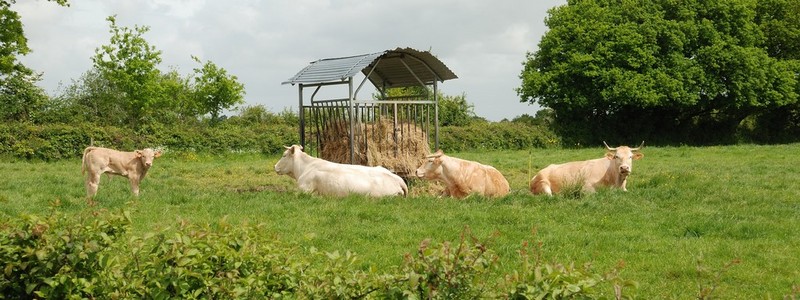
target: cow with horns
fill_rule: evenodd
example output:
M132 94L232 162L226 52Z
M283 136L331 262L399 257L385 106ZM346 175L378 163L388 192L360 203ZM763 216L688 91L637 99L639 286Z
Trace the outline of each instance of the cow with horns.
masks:
M604 141L603 143L607 150L605 157L591 160L569 162L561 164L551 164L537 173L530 182L530 191L534 194L543 194L552 195L561 191L565 186L574 185L579 185L584 192L594 192L598 187L609 186L626 191L627 177L631 174L633 161L640 159L644 156L640 151L644 144L644 140L639 147L631 148L627 146L611 147Z

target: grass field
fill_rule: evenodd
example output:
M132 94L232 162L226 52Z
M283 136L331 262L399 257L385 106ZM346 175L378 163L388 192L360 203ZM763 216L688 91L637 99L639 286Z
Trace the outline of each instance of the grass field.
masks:
M800 292L800 144L774 146L676 147L644 147L645 158L635 161L627 192L606 189L590 195L545 197L531 195L526 188L533 173L551 163L602 157L603 147L574 150L545 150L448 153L449 155L493 165L507 177L513 190L509 196L495 200L476 197L460 200L430 196L434 188L424 182L410 182L411 197L374 199L353 196L345 198L325 198L298 193L292 178L276 175L272 169L279 156L266 157L253 154L211 156L187 153L167 153L158 159L141 186L141 197L132 198L126 179L102 177L96 208L132 210L135 233L175 226L180 220L198 223L216 222L226 217L227 222L265 223L268 233L284 240L329 251L352 250L358 254L364 267L386 268L400 264L404 253L415 251L421 240L431 238L434 242L457 241L465 226L501 257L498 272L509 272L519 266L517 252L524 241L541 241L545 258L559 262L592 263L595 269L603 271L624 264L621 277L639 282L638 296L645 299L695 299L702 288L714 288L713 297L723 299L779 299ZM51 202L60 201L60 209L69 213L87 209L79 158L49 163L5 160L0 161L0 220L24 214L46 214Z

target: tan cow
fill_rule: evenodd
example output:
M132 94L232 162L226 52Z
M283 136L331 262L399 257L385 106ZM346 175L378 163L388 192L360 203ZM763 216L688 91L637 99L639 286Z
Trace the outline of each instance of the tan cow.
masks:
M571 185L578 185L586 192L594 192L598 187L609 186L627 191L626 186L628 176L632 171L633 160L641 159L644 155L639 152L644 142L638 147L634 148L623 146L612 148L603 142L607 150L605 157L591 160L570 162L559 164L552 164L539 171L532 179L530 183L530 189L533 194L542 194L552 195L561 191L563 187Z
M282 157L273 168L280 175L287 175L296 180L299 187L302 191L321 195L340 196L345 196L352 193L378 197L383 196L405 196L408 191L407 185L403 179L383 167L378 166L374 167L336 163L310 156L302 151L303 147L298 145L287 147Z
M87 147L84 151L82 161L82 174L88 174L85 181L87 196L90 199L96 195L101 175L105 173L122 176L128 178L134 195L138 196L139 192L139 185L141 181L145 176L152 165L154 158L160 157L162 153L160 150L156 151L149 148L132 152L124 152L106 148L96 147Z
M416 171L416 176L430 180L437 180L442 182L446 185L444 193L446 195L458 198L462 198L472 194L477 194L489 197L501 197L507 195L510 189L509 183L501 173L493 167L476 162L447 156L440 149L437 152L426 157L427 159Z

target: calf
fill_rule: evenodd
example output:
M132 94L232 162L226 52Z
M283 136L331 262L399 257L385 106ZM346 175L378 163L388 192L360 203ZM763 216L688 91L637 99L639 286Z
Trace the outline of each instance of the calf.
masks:
M427 160L416 170L417 177L432 180L437 180L442 182L446 185L444 193L446 195L458 198L462 198L474 193L489 197L501 197L507 195L510 189L508 182L500 172L491 166L481 164L477 162L465 160L447 156L440 149L432 155L427 156Z
M639 152L644 142L638 147L634 148L623 146L612 148L603 142L607 150L605 157L591 160L569 162L561 164L551 164L537 173L530 182L530 191L534 194L543 194L552 195L561 191L564 186L573 185L578 185L586 192L594 192L598 187L609 186L627 191L626 186L628 176L632 171L633 160L641 159L644 155Z
M156 151L149 148L132 152L124 152L106 148L96 147L87 147L84 151L82 159L82 174L87 174L85 183L87 194L87 198L91 198L96 195L99 184L100 176L105 173L122 176L128 178L134 195L138 197L139 191L139 185L142 179L146 176L147 172L152 165L154 158L160 157L162 153L160 150Z
M352 193L378 197L383 196L407 196L408 188L403 179L383 167L378 166L374 167L335 163L310 156L302 151L303 147L298 145L294 145L285 149L282 157L273 168L280 175L287 175L296 180L299 187L302 191L321 195L340 196L345 196Z

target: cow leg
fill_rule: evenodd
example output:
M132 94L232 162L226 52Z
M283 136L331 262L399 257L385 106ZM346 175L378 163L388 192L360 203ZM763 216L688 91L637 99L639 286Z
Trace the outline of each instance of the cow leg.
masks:
M545 182L542 182L541 187L542 185L542 190L545 194L549 196L553 196L553 193L549 184Z
M589 183L586 183L583 188L583 191L586 193L593 193L595 192L595 188L593 184Z
M315 186L311 183L309 182L307 183L299 183L298 186L300 190L306 193L314 193L316 190Z
M549 181L545 180L542 180L538 179L538 175L536 176L532 182L530 186L530 191L534 194L545 194L549 196L552 196L553 194Z
M85 185L87 193L87 198L92 199L96 194L99 186L100 174L89 172L89 173L86 179Z
M130 177L132 178L129 178L132 193L137 197L139 196L139 182L138 178Z

